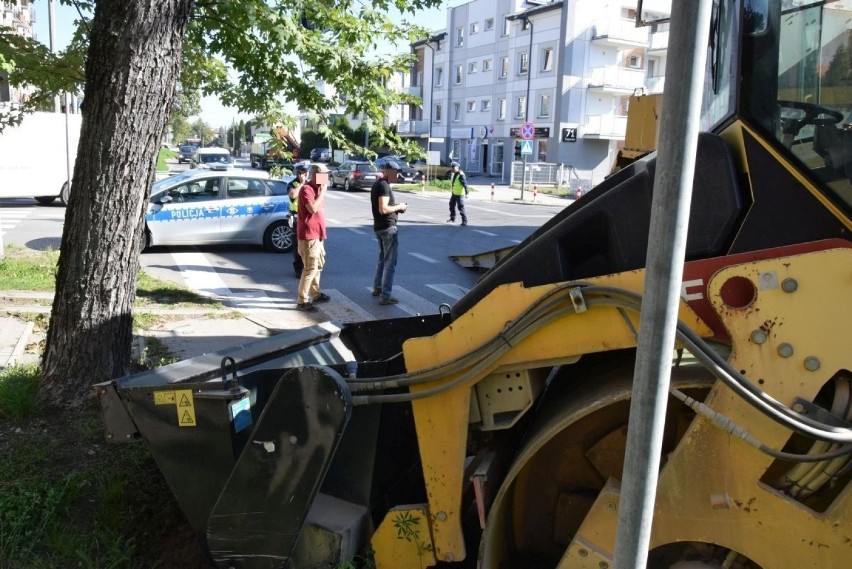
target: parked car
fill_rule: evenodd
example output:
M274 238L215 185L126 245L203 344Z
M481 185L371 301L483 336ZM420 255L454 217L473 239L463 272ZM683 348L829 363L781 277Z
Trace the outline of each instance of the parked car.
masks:
M331 159L331 148L315 148L310 151L309 157L311 161L316 162L329 162Z
M443 160L441 160L439 165L427 165L425 160L417 160L411 165L422 174L437 178L448 179L450 178L451 170L450 162Z
M191 162L197 150L197 147L190 145L181 145L179 149L178 159L179 163L187 162Z
M374 164L367 162L353 161L349 160L344 162L334 169L330 170L330 182L332 187L343 186L344 191L349 191L354 188L363 189L369 189L379 176L378 170Z
M374 163L377 169L381 170L386 162L393 161L406 165L405 167L398 171L398 180L395 182L404 183L411 183L419 181L422 178L423 174L414 168L408 166L406 160L394 155L389 155L376 159Z
M266 171L240 170L217 171L208 169L193 169L157 182L153 186L147 211L143 250L151 246L166 245L241 244L263 245L270 252L286 252L292 250L296 241L289 219L289 198L285 185L293 178L271 179Z
M233 165L233 159L227 149L215 147L208 147L198 149L191 163L191 167L196 168L206 168L214 170L225 170L229 168Z

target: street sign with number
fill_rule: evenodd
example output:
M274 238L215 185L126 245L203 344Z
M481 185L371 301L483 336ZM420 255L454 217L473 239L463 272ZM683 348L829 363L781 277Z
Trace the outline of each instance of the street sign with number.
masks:
M520 133L522 139L526 140L530 140L534 138L535 134L535 128L532 122L527 121L522 124Z
M562 142L576 142L577 138L577 128L572 128L562 128Z

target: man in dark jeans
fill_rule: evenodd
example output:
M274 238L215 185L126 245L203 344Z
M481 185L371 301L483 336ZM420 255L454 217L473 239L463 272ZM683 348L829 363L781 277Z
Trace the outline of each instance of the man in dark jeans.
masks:
M378 260L374 277L372 295L380 297L380 304L385 305L398 304L399 300L392 296L393 281L398 254L398 234L397 221L398 213L404 213L408 207L406 203L396 204L389 180L397 180L399 171L404 165L394 160L387 160L382 167L382 175L373 185L371 189L371 203L374 222L373 226L379 245L379 251Z

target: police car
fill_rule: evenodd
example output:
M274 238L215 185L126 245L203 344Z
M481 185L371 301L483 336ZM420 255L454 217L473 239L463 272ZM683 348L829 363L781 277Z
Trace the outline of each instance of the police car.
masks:
M156 182L153 186L146 216L146 226L143 249L157 245L253 244L262 245L271 252L289 252L295 245L296 239L289 222L289 198L286 187L291 178L271 179L266 171L238 170L218 171L194 169Z

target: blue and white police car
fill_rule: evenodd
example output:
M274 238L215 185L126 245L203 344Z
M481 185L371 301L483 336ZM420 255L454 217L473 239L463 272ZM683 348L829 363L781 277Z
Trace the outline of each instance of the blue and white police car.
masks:
M160 245L243 244L263 245L267 250L274 252L289 252L295 246L296 238L289 222L289 197L285 186L293 178L271 179L267 172L235 169L224 171L193 169L159 181L153 185L146 216L146 228L143 249Z

